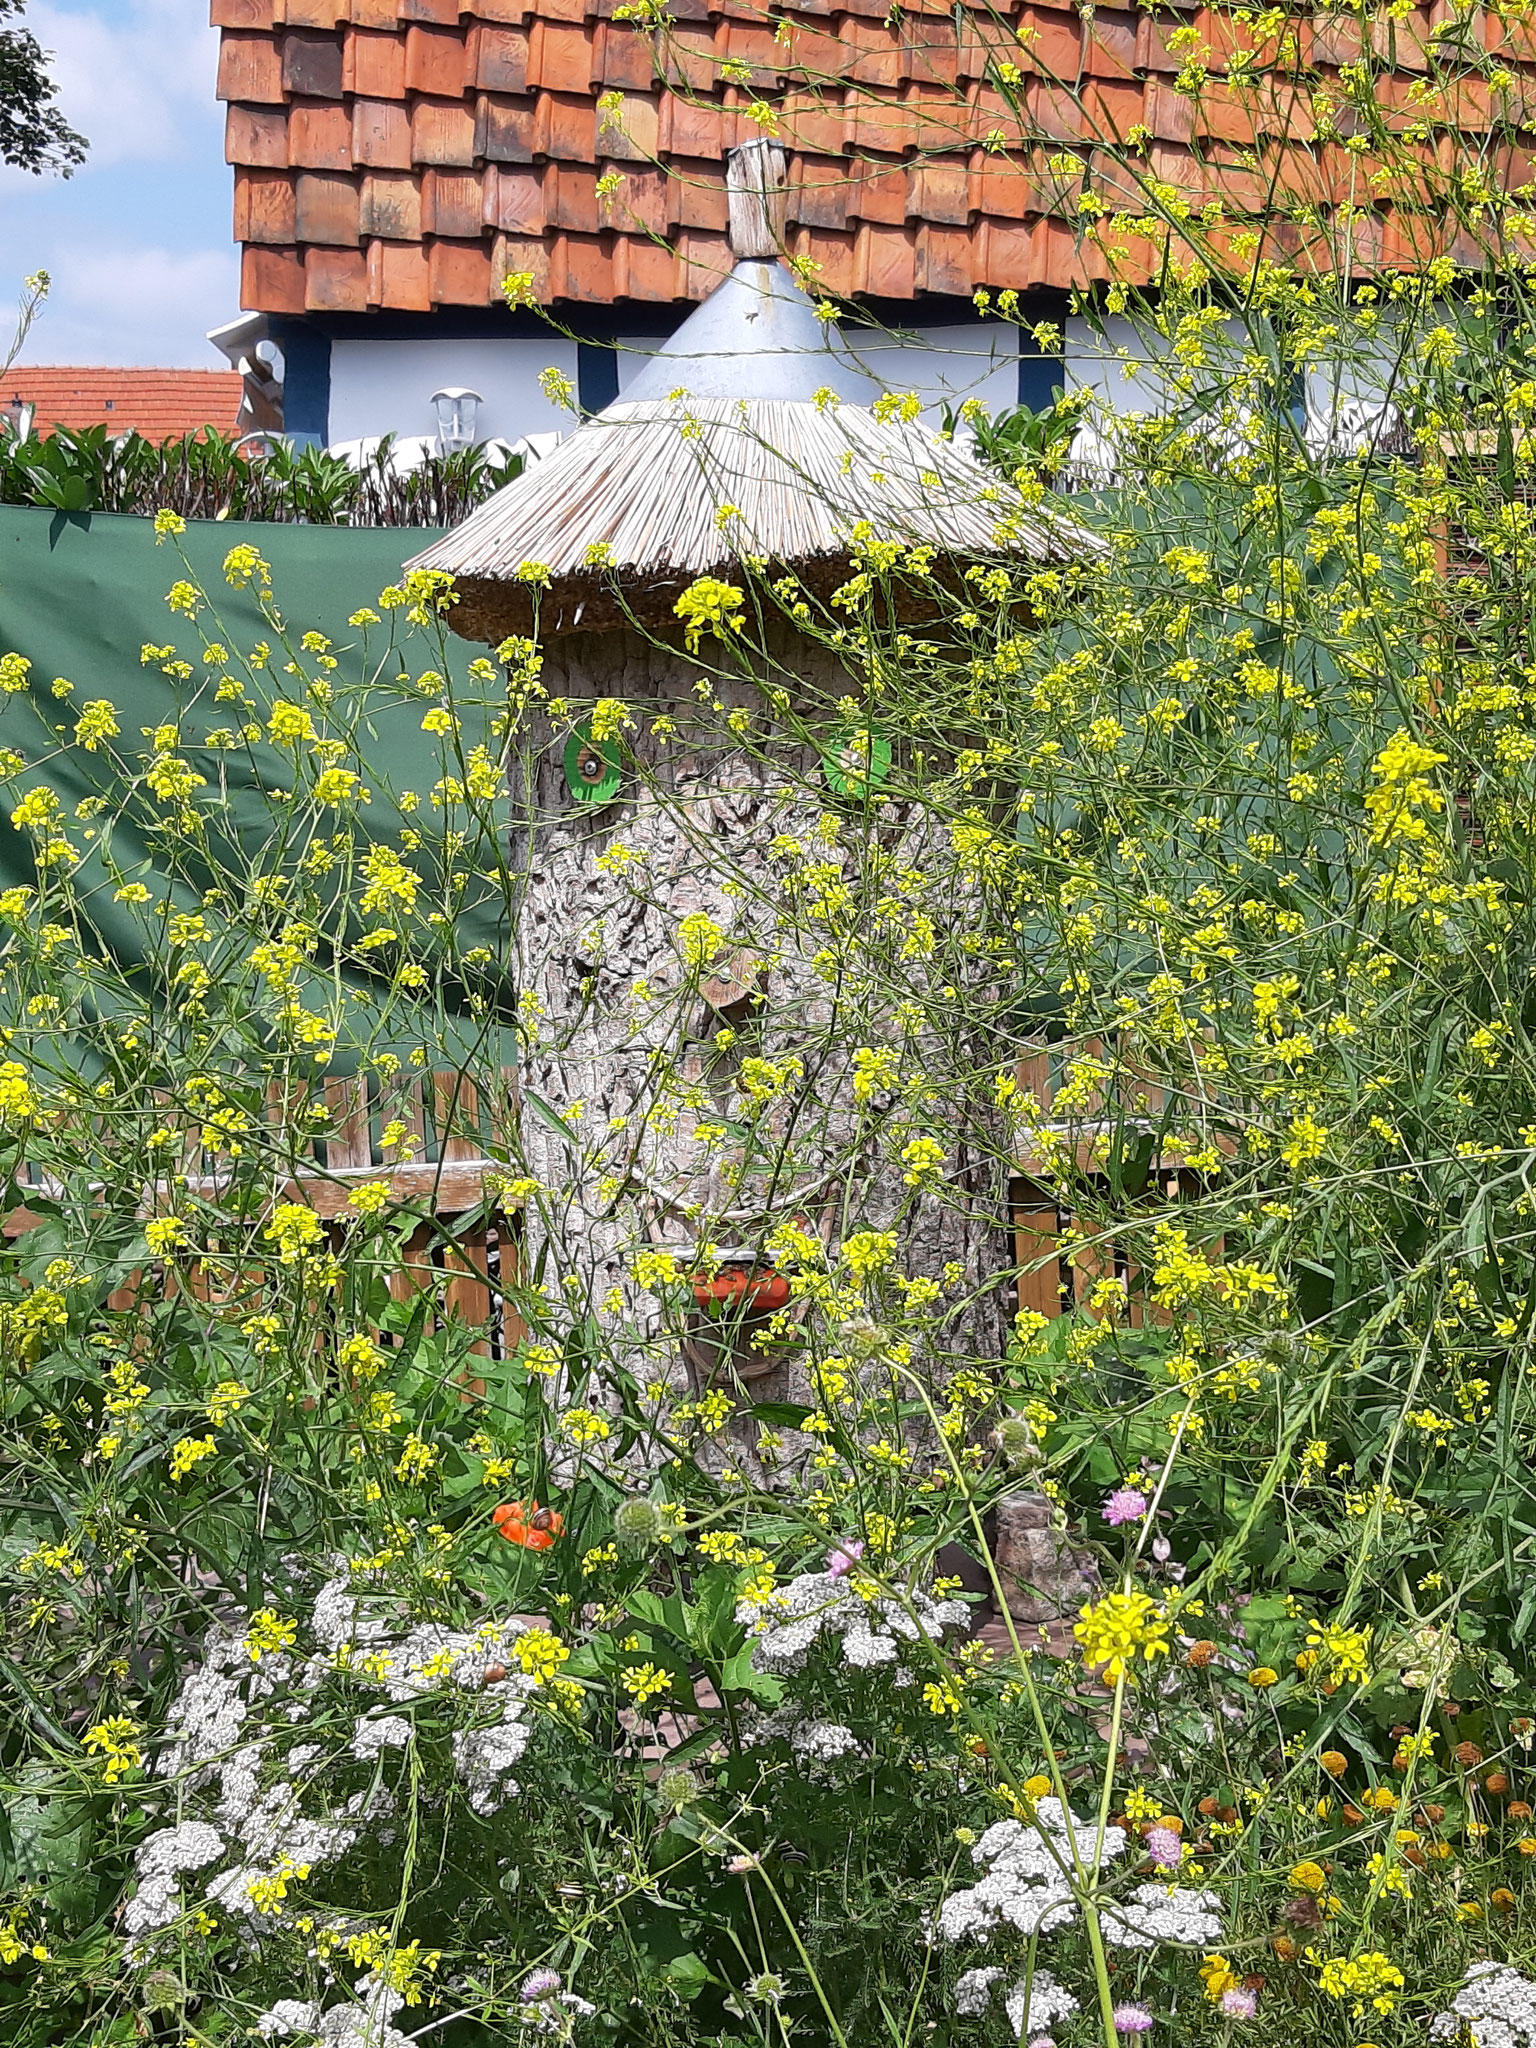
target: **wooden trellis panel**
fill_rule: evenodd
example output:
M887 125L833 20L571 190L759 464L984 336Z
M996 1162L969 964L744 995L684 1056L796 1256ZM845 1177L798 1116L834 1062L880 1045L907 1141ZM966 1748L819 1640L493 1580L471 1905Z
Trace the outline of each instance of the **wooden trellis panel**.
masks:
M1149 1309L1142 1291L1140 1268L1114 1240L1101 1238L1066 1252L1061 1245L1077 1218L1059 1204L1043 1159L1025 1153L1017 1159L1010 1197L1019 1308L1052 1318L1087 1304L1096 1284L1108 1275L1124 1283L1130 1327L1139 1327L1158 1312ZM1066 1066L1076 1059L1097 1059L1116 1066L1121 1088L1128 1070L1136 1101L1132 1112L1137 1122L1160 1119L1165 1105L1165 1091L1149 1076L1142 1078L1122 1060L1107 1059L1103 1041L1094 1039L1061 1047L1042 1044L1016 1063L1020 1088L1030 1092L1049 1118ZM1113 1124L1112 1106L1097 1083L1073 1112L1074 1149L1079 1170L1092 1179L1095 1126L1107 1131ZM1149 1185L1170 1203L1201 1188L1202 1180L1177 1158L1160 1157L1149 1164Z
M316 1142L313 1169L302 1167L274 1190L274 1201L304 1203L315 1211L337 1243L353 1191L360 1183L385 1182L395 1203L425 1203L432 1215L409 1237L387 1282L392 1298L403 1303L429 1291L434 1297L433 1323L456 1321L480 1332L472 1348L487 1359L509 1355L527 1332L502 1292L516 1277L520 1255L519 1219L505 1211L492 1185L490 1208L468 1229L461 1219L486 1208L488 1176L505 1170L493 1155L504 1150L516 1107L515 1070L505 1067L486 1084L452 1071L406 1071L383 1083L377 1077L335 1078L324 1083L331 1127ZM267 1262L254 1256L235 1268L222 1264L133 1274L108 1302L117 1311L132 1307L147 1284L168 1292L182 1286L210 1308L257 1301L266 1282ZM217 1159L203 1154L196 1134L202 1119L184 1112L179 1162L193 1194L216 1200L221 1182ZM24 1206L3 1219L4 1236L15 1240L43 1220ZM393 1122L404 1126L404 1142L386 1159L382 1133ZM269 1093L268 1116L275 1125L284 1121L281 1093ZM23 1178L43 1188L45 1176L24 1170Z

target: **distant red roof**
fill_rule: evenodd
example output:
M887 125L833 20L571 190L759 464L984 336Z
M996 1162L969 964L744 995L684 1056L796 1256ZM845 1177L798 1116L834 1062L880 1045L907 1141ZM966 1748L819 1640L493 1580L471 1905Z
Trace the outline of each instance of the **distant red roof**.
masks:
M136 431L155 442L181 437L209 427L223 434L233 434L244 388L240 374L231 371L18 366L0 384L0 410L22 403L35 406L35 430L46 436L56 425L71 428L105 425L117 432Z

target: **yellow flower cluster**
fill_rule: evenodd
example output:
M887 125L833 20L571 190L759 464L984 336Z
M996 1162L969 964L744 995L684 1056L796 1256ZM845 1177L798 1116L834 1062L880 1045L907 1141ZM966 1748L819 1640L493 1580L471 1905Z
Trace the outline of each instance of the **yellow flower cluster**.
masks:
M1134 1674L1138 1661L1147 1663L1168 1654L1173 1623L1157 1600L1142 1591L1115 1590L1082 1608L1074 1629L1086 1666L1099 1669L1105 1682L1113 1685Z

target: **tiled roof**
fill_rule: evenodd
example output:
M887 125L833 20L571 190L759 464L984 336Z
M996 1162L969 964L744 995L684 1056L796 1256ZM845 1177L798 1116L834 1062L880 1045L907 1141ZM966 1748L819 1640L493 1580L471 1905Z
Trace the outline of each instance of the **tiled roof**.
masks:
M1077 212L1078 173L1051 168L1051 154L1142 129L1148 172L1193 202L1243 213L1261 206L1278 169L1281 200L1359 201L1374 164L1333 141L1280 156L1274 137L1314 126L1307 98L1277 78L1258 107L1213 75L1199 104L1172 89L1181 64L1168 38L1191 25L1219 60L1243 32L1232 16L1182 2L1181 14L1035 0L788 0L786 41L750 0L671 0L666 59L676 91L656 83L652 42L600 0L213 0L213 20L223 28L219 92L226 101L246 307L281 313L486 306L508 272L531 272L543 302L664 302L701 298L728 266L722 156L758 130L746 107L771 99L789 155L788 249L813 260L829 292L901 300L998 286L1067 288L1105 275ZM1428 109L1406 97L1428 68L1422 53L1450 0L1426 0L1392 22L1397 71L1376 84L1394 126L1426 119L1476 132L1536 123L1536 29L1487 16L1486 38L1519 73L1496 105L1482 80L1439 86ZM1291 24L1302 58L1326 80L1360 51L1360 23L1299 15ZM1411 236L1386 207L1359 228L1371 260L1412 261ZM999 81L998 63L1016 65L1033 151L987 149L988 136L1020 132L1020 113ZM598 181L616 171L624 182L605 198ZM1081 106L1057 81L1082 81Z
M232 435L242 398L243 381L239 373L195 370L51 367L15 366L0 386L0 408L17 403L35 405L35 429L46 436L56 425L75 429L104 424L116 432L136 431L155 442L191 435L206 427Z

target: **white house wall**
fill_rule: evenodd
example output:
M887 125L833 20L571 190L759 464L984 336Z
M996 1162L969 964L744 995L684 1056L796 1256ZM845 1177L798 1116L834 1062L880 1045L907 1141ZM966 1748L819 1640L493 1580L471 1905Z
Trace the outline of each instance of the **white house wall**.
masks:
M440 388L459 386L479 391L483 399L476 421L476 438L515 441L525 434L569 431L574 416L551 401L539 387L540 372L551 366L576 383L577 346L559 335L528 338L484 339L334 340L331 345L329 439L332 444L378 435L433 436L439 426L431 396Z
M911 339L873 335L865 339L866 330L850 330L845 340L850 359L883 390L901 393L915 390L929 412L975 397L990 411L1015 407L1019 401L1019 332L1011 324L973 324L915 329Z
M1350 335L1351 359L1319 360L1308 368L1305 378L1305 399L1308 416L1325 417L1336 409L1341 401L1376 407L1398 396L1405 375L1413 368L1413 337L1394 324L1385 324L1375 336Z
M663 344L665 337L653 336L646 337L620 337L616 343L617 374L619 394L622 398L628 387L648 365L652 357Z
M1161 337L1123 316L1109 316L1098 324L1082 318L1068 318L1064 328L1065 387L1069 391L1089 389L1105 411L1115 414L1157 414L1167 409L1170 393L1158 359L1167 353Z

